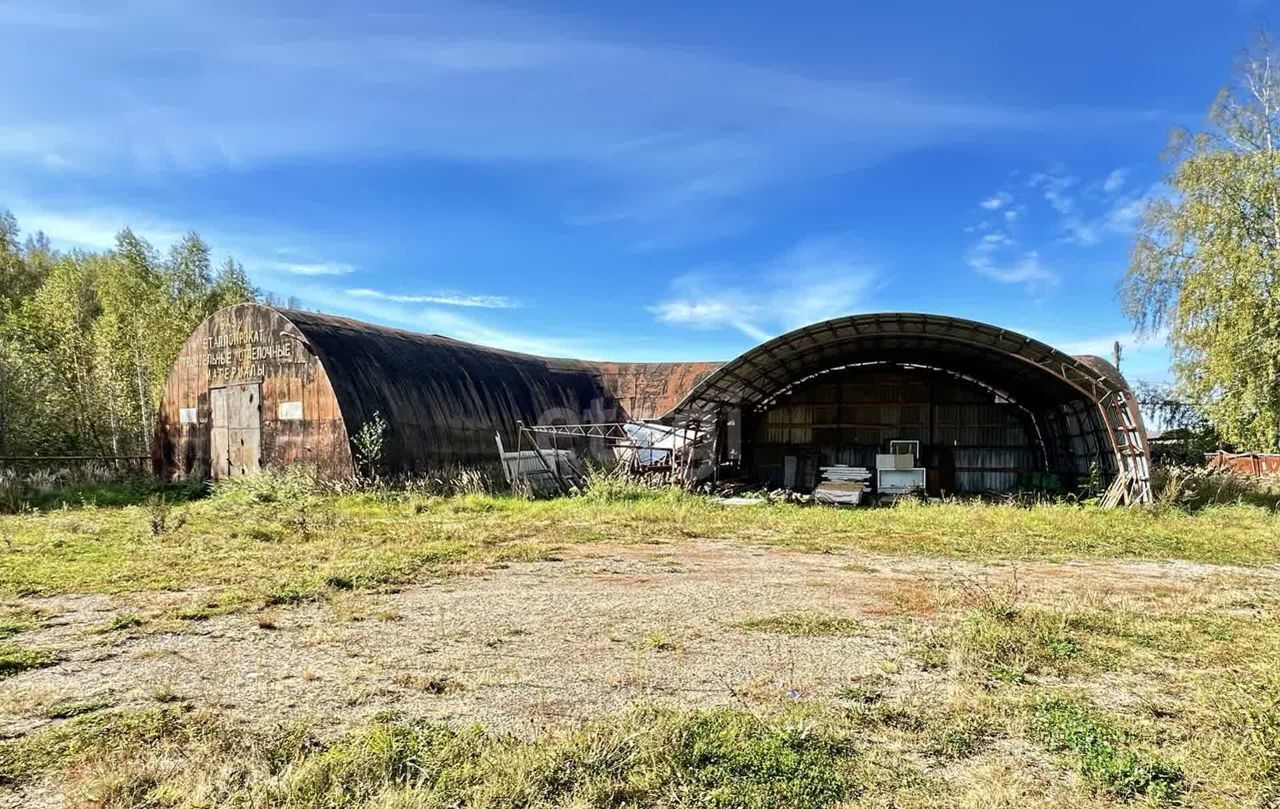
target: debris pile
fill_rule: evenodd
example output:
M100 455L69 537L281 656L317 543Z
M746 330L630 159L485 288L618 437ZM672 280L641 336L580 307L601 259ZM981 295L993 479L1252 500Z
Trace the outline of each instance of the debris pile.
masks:
M869 487L872 471L867 468L842 465L820 467L821 481L814 490L813 497L816 502L843 505L859 505L864 493Z

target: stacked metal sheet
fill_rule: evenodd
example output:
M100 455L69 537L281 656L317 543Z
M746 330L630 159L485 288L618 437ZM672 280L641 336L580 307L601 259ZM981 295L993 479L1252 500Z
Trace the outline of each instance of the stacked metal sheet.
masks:
M814 491L814 498L816 502L844 505L858 505L861 501L864 492L868 489L872 471L868 468L840 465L833 466L820 467L822 480Z

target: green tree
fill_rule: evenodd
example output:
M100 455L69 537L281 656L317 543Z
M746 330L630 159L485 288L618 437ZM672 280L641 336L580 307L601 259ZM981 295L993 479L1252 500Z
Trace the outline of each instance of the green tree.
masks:
M126 229L119 234L113 251L58 254L39 233L19 247L19 230L11 214L0 215L0 343L0 454L40 453L147 454L162 386L184 340L204 318L219 308L252 299L257 295L239 264L229 259L217 272L213 270L208 246L193 232L162 257L148 242Z
M109 433L103 430L100 418L101 388L91 336L92 324L101 312L96 292L96 266L87 256L76 254L60 258L39 288L24 300L9 321L6 336L15 357L20 401L16 409L27 413L28 422L13 426L11 438L21 450L49 454L83 451L107 453L111 450Z
M1280 55L1271 37L1265 35L1243 56L1233 81L1219 93L1201 132L1175 131L1169 150L1172 168L1166 191L1146 204L1121 292L1125 308L1141 332L1167 331L1180 395L1201 407L1225 440L1243 449L1274 449L1280 436L1280 65Z
M0 317L12 309L22 300L31 295L40 284L48 268L48 262L41 260L28 261L28 254L40 260L39 250L47 245L41 240L32 241L24 251L18 240L20 235L17 221L8 211L0 213Z

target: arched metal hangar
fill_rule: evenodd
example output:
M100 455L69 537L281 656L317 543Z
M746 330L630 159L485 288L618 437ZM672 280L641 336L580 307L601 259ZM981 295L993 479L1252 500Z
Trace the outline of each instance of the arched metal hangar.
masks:
M460 466L497 465L495 432L513 446L517 423L615 422L660 416L719 363L609 363L547 358L484 347L436 335L420 334L307 311L278 309L258 304L242 304L215 312L183 344L163 390L153 446L153 463L158 474L171 478L236 476L303 463L326 475L345 476L354 472L351 438L378 413L388 424L382 462L391 473L424 474Z
M349 475L355 469L350 440L377 413L388 422L383 461L388 471L423 475L453 466L496 465L495 432L514 445L516 424L599 423L661 418L669 423L710 425L717 472L769 484L812 488L823 465L871 466L890 440L917 440L931 492L1007 491L1028 474L1050 473L1071 489L1095 474L1106 484L1120 472L1145 479L1145 437L1139 412L1119 371L1097 357L1072 357L1026 336L982 323L934 315L898 313L860 315L824 321L775 338L726 363L613 363L538 357L316 313L243 303L212 314L185 342L164 387L153 449L155 470L166 477L226 477L303 463L331 476Z
M769 341L724 364L692 389L667 417L673 422L714 424L717 468L768 484L813 488L822 466L840 464L873 468L891 440L915 440L931 492L1000 492L1042 472L1056 477L1067 490L1079 487L1093 475L1108 484L1123 470L1131 480L1146 482L1146 436L1139 410L1120 371L1098 356L1073 357L1029 337L991 325L947 316L906 313L877 313L838 318L803 327Z

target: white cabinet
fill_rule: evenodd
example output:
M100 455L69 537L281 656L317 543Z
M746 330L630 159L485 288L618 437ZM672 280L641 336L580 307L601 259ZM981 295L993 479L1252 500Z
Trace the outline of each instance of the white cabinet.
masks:
M877 493L895 495L925 489L926 471L923 467L909 469L877 469Z

